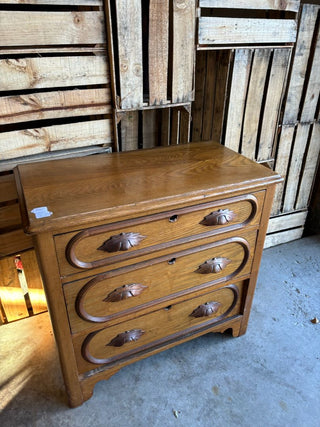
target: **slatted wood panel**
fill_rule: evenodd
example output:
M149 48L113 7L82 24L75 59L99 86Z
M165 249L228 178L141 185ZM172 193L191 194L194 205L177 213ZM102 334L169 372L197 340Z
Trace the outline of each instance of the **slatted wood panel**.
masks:
M6 7L0 7L0 171L7 170L30 156L38 155L37 160L47 153L58 152L67 157L71 151L74 156L93 153L113 144L113 133L109 65L107 58L104 14L101 0L72 0L68 3L64 0L24 0L22 9L19 1L5 1ZM104 54L96 55L100 48Z
M219 51L198 52L197 57L198 64L196 86L196 97L193 107L192 140L204 140L212 138L219 140L228 147L260 162L273 160L279 115L289 64L291 52L291 48L269 49L243 49Z
M107 0L107 23L109 39L112 43L109 50L113 77L112 81L115 97L115 106L117 110L143 109L154 106L189 103L194 98L194 79L196 11L196 0L181 1L177 0L151 0L147 2L143 0Z
M319 80L320 60L319 21L318 17L320 8L318 5L307 5L303 6L288 89L283 116L281 132L278 144L275 168L285 179L284 184L278 186L273 207L273 215L292 212L298 209L303 209L307 208L311 193L313 180L315 175L319 153L319 124L318 109L320 86Z

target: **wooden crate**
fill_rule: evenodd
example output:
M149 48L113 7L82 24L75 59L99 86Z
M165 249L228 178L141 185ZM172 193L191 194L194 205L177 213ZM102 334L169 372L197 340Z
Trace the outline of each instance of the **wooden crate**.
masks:
M9 170L28 156L36 156L36 159L59 156L70 152L74 156L96 152L112 145L113 139L109 67L106 53L105 24L102 2L98 0L27 0L22 3L17 0L5 0L0 6L0 171Z
M134 110L166 105L190 103L194 96L195 25L196 0L181 1L177 0L106 0L108 21L107 22L113 94L116 110Z

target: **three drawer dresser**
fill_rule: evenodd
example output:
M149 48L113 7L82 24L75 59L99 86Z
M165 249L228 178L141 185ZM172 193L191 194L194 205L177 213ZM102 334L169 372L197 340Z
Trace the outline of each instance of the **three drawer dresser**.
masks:
M123 366L206 333L231 331L234 337L246 332L275 186L282 179L276 173L218 144L206 142L122 153L107 154L81 158L58 160L18 166L15 171L25 232L33 234L41 270L70 406L77 406L90 397L97 381L108 378Z

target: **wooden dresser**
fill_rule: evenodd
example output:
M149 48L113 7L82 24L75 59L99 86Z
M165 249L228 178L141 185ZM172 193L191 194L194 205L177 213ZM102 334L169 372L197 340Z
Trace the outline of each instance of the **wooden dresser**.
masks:
M53 161L19 166L15 170L25 231L33 235L43 276L48 303L70 405L77 406L90 397L97 381L108 378L125 365L206 333L232 330L233 336L239 336L246 331L275 185L281 178L273 172L218 144L207 142L146 150Z

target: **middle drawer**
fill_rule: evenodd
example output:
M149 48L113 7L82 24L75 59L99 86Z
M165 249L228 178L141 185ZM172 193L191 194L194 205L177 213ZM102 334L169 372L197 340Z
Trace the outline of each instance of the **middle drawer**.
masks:
M200 289L238 277L250 274L256 238L256 231L254 230L248 233L216 241L200 246L191 248L127 267L110 271L85 279L72 282L64 285L64 291L71 328L73 334L106 322L116 323L116 318L128 318L137 311L151 309L155 304L165 305L168 300L191 292L196 288Z

